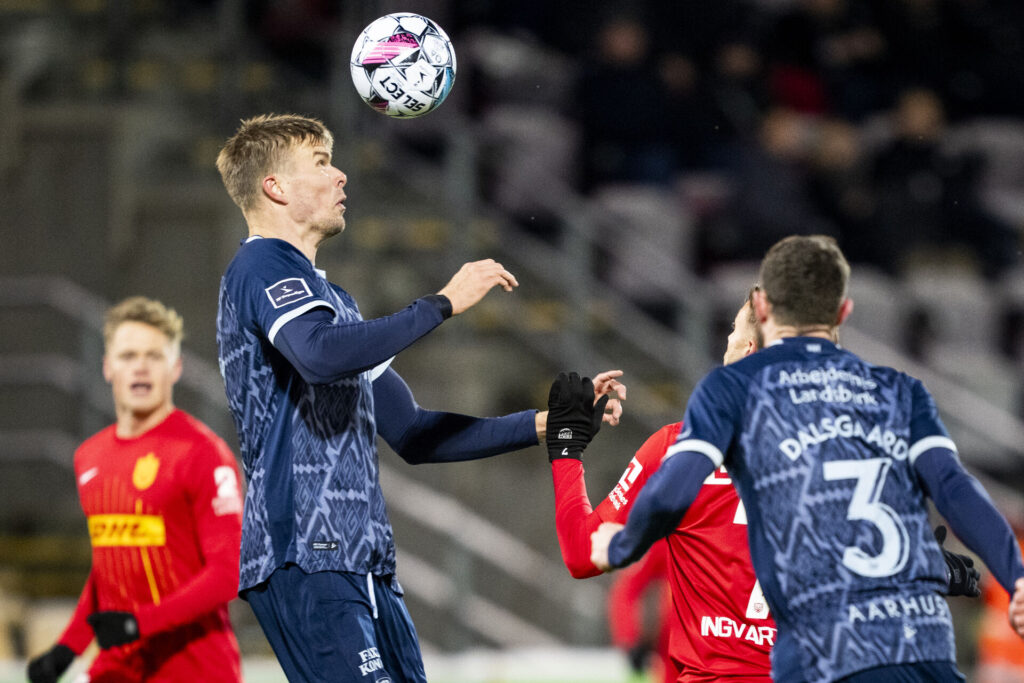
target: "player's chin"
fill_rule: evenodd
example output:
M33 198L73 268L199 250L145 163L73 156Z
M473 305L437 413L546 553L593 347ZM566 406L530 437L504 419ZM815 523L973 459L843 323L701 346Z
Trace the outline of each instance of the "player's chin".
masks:
M339 234L344 231L346 224L344 217L340 215L338 217L328 222L325 222L317 226L317 230L324 240Z

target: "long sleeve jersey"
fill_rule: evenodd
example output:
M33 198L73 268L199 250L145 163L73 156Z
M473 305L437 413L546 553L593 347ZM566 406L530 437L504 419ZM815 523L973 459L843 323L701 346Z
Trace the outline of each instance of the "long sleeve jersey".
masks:
M696 502L667 539L668 574L672 599L669 652L679 671L679 681L712 681L730 677L767 681L770 670L769 653L777 631L755 577L747 544L745 511L727 473L717 470L703 480ZM653 473L659 468L666 450L675 442L682 425L677 423L663 427L642 445L609 495L592 511L586 489L582 464L574 459L556 459L552 465L555 486L556 524L564 561L574 577L583 578L601 573L590 561L590 534L603 522L625 523L636 499Z
M137 438L120 439L112 425L85 441L75 453L75 470L81 506L86 516L92 547L92 567L74 614L59 641L80 654L92 640L94 634L85 619L95 611L126 611L135 615L140 629L140 647L153 637L183 627L190 628L190 637L175 643L204 639L203 651L211 669L239 670L238 649L228 619L227 604L235 595L241 525L242 504L236 460L224 442L198 420L177 409L160 424Z

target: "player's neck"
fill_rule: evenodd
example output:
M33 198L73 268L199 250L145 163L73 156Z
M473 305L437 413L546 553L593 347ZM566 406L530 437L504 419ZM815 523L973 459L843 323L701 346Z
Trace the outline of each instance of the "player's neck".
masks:
M152 429L164 421L175 409L173 403L165 403L150 413L138 414L128 410L118 411L117 420L115 429L117 437L124 439L136 438Z
M278 224L266 217L259 217L249 222L249 237L257 236L265 238L275 238L289 243L305 255L311 264L315 264L316 251L322 237L313 231L301 230L302 226L291 224L284 226Z
M837 326L821 325L809 325L805 326L787 325L780 325L775 323L774 319L770 318L762 323L762 332L765 345L787 338L800 337L811 337L825 339L832 342L837 342Z

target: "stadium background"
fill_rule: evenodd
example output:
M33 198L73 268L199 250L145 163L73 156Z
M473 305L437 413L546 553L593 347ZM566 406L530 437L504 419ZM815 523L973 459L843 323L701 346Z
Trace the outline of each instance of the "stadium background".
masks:
M543 405L549 380L558 369L624 368L631 393L623 426L604 431L586 462L594 502L613 485L633 450L655 428L678 419L691 384L720 359L729 322L755 276L757 256L779 236L797 231L834 233L854 260L853 296L858 303L843 343L871 360L906 368L933 390L967 466L984 480L1008 515L1024 519L1024 405L1024 273L1018 261L1024 202L1024 9L1012 0L733 0L631 3L627 18L615 2L369 2L205 0L0 0L0 199L4 244L0 252L0 662L0 680L20 680L24 656L45 648L60 630L88 569L88 541L70 470L74 446L113 418L100 372L100 317L106 304L133 293L161 298L186 317L186 366L176 399L235 444L215 360L214 320L219 276L245 231L212 166L217 149L243 117L270 110L319 116L336 132L335 164L349 175L348 231L321 249L317 265L356 296L366 317L387 314L440 287L464 260L495 256L523 283L514 295L491 294L480 306L403 353L396 363L423 405L483 415ZM398 541L400 573L434 681L623 680L624 662L609 650L603 603L608 577L577 583L561 568L553 528L550 474L541 448L478 463L409 468L384 447L381 474ZM346 63L356 33L374 17L400 9L438 20L454 41L460 66L452 96L438 111L418 120L389 121L357 101ZM276 680L265 642L245 604L234 604L234 619L252 680ZM978 604L954 599L961 666L973 668Z

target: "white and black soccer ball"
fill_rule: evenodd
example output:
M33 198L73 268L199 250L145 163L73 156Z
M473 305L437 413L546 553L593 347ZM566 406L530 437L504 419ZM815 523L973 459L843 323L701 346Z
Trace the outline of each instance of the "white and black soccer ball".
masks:
M379 18L371 23L361 32L354 45L350 62L351 77L359 96L373 109L391 117L404 118L421 116L435 109L444 101L451 89L456 75L456 56L450 40L444 31L432 20L414 13L392 13Z

